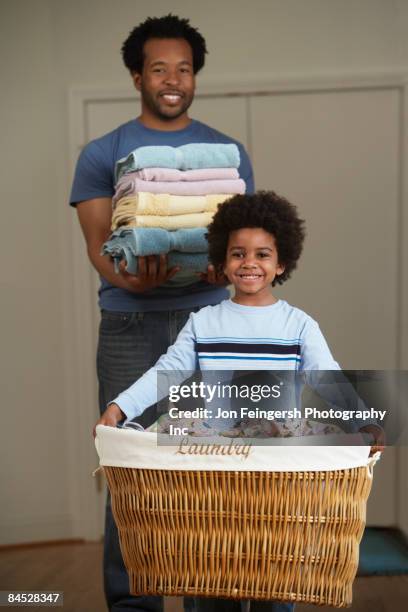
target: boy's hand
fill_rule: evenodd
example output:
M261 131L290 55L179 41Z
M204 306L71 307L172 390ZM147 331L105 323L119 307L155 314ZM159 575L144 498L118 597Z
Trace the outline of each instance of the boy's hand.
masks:
M375 445L371 446L370 456L377 452L383 452L385 448L385 435L384 431L380 426L370 424L363 427L358 431L361 433L368 433L372 435L374 439L374 444Z
M116 427L117 423L127 417L121 410L117 404L113 403L109 405L95 425L93 431L93 436L96 437L96 426L100 424L107 426Z

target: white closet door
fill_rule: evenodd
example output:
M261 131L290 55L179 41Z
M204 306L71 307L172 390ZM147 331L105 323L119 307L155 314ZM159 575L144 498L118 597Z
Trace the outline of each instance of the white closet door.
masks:
M85 118L86 128L86 143L113 130L122 124L136 117L140 114L140 101L135 95L135 99L100 99L86 102Z
M251 99L251 120L254 162L257 188L273 189L297 204L307 226L307 238L300 266L281 293L317 317L338 359L344 368L391 368L396 366L397 302L397 243L399 160L399 138L398 134L399 104L398 92L392 90L281 95L260 97Z
M344 368L392 368L396 366L397 303L397 244L399 161L399 97L393 90L265 96L253 98L251 102L253 155L257 188L272 189L295 203L306 221L307 237L299 269L281 290L281 294L316 317L328 338L336 356Z
M210 97L197 97L194 102L191 108L191 116L198 120L203 122L239 141L248 149L248 138L247 103L245 97L228 97L212 96Z
M191 109L192 116L240 140L248 149L250 144L257 188L274 189L298 205L307 223L308 235L301 264L291 280L278 290L279 295L309 312L318 320L336 357L344 368L395 368L397 324L397 238L399 163L399 100L397 90L385 90L258 96L251 96L249 115L247 97L197 97ZM139 114L138 100L99 100L86 102L84 141L97 137ZM384 525L395 524L395 455L389 450L376 472L368 513L369 524ZM99 315L95 307L95 330Z
M398 261L397 232L399 201L399 93L391 90L325 92L261 96L251 98L251 136L257 188L272 189L295 203L306 222L307 237L301 263L291 279L276 291L279 295L308 312L318 320L336 358L345 369L391 369L396 367L397 325L397 279ZM369 524L394 525L396 509L395 456L394 449L389 449L375 472L374 485L368 508Z

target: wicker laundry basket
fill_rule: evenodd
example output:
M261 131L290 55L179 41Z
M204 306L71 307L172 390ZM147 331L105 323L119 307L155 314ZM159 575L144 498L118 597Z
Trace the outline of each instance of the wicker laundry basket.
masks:
M366 503L371 486L373 460L369 458L369 447L353 446L330 447L304 446L252 447L248 456L229 454L186 455L175 446L157 446L156 434L97 426L96 445L111 493L113 513L118 527L124 561L129 574L132 594L188 595L314 603L342 607L350 605L352 598L352 584L357 570L359 545L365 525ZM202 444L201 440L194 438L191 442Z

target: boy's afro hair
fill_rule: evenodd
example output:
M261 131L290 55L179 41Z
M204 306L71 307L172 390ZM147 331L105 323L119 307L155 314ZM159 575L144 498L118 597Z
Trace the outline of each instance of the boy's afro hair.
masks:
M252 195L236 195L220 205L208 229L209 257L216 269L220 269L225 263L230 232L245 228L261 228L274 236L278 254L279 263L285 267L284 272L275 278L272 285L281 284L288 279L295 268L302 251L305 236L304 221L299 218L296 207L284 198L271 191L259 191Z
M146 41L152 38L168 39L171 38L181 38L186 40L191 46L193 58L193 70L195 75L204 65L205 55L207 52L205 40L198 30L190 25L189 20L170 14L159 18L156 17L148 18L133 29L123 44L121 50L124 63L130 72L142 73L144 60L143 48Z

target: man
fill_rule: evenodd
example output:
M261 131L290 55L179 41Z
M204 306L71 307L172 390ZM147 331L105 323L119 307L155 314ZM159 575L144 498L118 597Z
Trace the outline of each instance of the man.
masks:
M114 190L114 167L116 162L138 147L149 145L163 145L178 146L189 143L232 143L231 138L188 116L188 110L193 100L195 88L195 75L204 65L206 46L204 38L187 20L169 15L161 18L150 18L133 29L122 48L123 59L141 96L141 115L89 144L83 149L77 164L70 201L77 209L90 260L101 276L100 300L101 320L97 359L100 412L104 411L107 404L151 367L173 342L191 312L203 306L218 303L227 296L223 278L218 278L212 266L200 281L186 288L162 287L177 271L167 269L166 258L162 255L157 266L155 257L139 257L137 277L123 270L115 274L112 261L100 255L101 246L109 238ZM106 513L104 565L105 592L109 609L116 612L123 610L162 610L162 599L157 597L133 597L129 595L128 579L119 548L117 532L108 502ZM251 165L242 144L236 143L240 151L240 176L245 180L247 192L253 192L253 178ZM156 419L156 409L152 407L138 421L147 426Z

